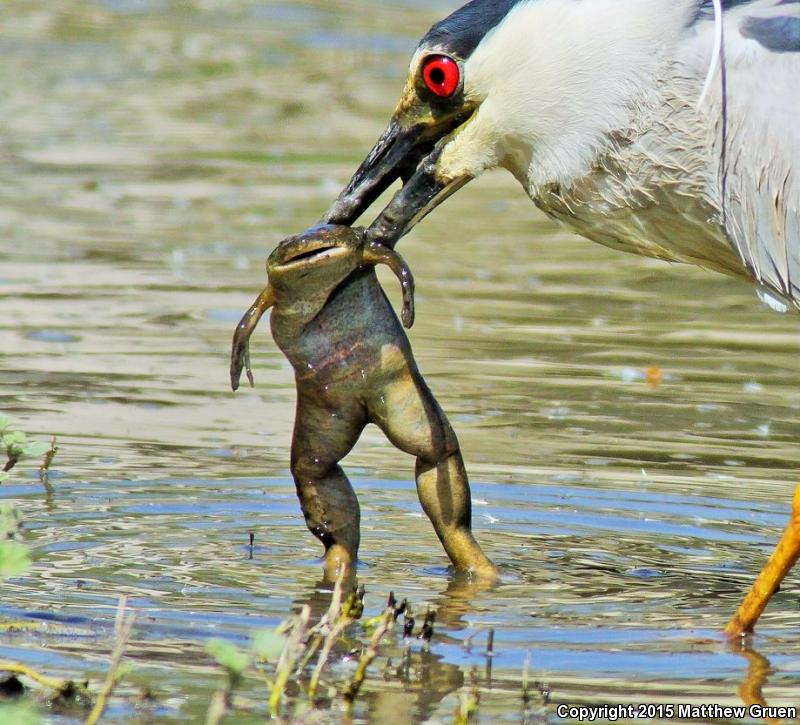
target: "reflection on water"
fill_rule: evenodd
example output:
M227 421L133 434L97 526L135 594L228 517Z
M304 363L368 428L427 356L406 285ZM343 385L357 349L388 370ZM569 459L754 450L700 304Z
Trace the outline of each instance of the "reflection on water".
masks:
M30 575L2 585L0 617L29 620L34 629L0 634L0 658L13 657L58 673L105 669L117 596L126 592L141 613L132 648L139 683L158 685L157 717L200 719L220 677L202 653L206 637L222 635L242 642L254 628L274 625L301 602L320 601L318 547L303 525L287 472L294 399L291 371L264 331L252 341L258 387L229 393L226 357L233 325L264 284L263 259L277 240L317 220L381 130L402 84L408 50L431 22L458 2L296 2L109 0L57 4L36 0L5 0L0 9L0 409L33 436L60 439L50 496L23 465L0 494L20 505L37 559ZM458 432L473 481L477 535L506 576L498 589L473 592L450 580L444 556L415 498L411 462L371 429L345 462L361 497L364 522L361 575L370 613L378 612L389 591L439 609L439 625L430 653L415 648L402 677L381 688L373 681L357 715L363 721L450 720L458 689L478 679L482 722L519 719L521 670L529 652L531 679L548 682L554 702L688 701L730 703L798 704L797 575L792 576L766 612L752 651L734 652L717 635L783 527L798 470L798 320L766 310L746 285L709 274L620 255L564 234L539 217L513 181L497 173L466 187L401 244L417 280L418 320L411 334L417 358ZM490 627L496 631L490 685L484 648ZM135 718L120 705L114 718Z

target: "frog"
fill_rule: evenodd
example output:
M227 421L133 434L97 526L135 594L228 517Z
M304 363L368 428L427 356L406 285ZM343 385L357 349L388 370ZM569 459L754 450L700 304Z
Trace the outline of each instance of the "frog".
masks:
M253 386L248 343L262 315L269 309L272 338L294 369L297 396L296 413L291 445L290 468L307 527L324 547L324 576L330 580L355 572L360 542L360 510L358 498L340 462L351 451L369 422L377 425L396 448L416 458L415 479L420 502L456 572L484 581L497 581L499 572L483 551L472 533L471 496L467 473L456 434L418 368L406 331L414 323L414 278L405 260L392 248L371 240L366 229L325 223L283 240L267 258L267 285L236 327L232 342L230 376L233 391L238 388L243 368ZM401 283L402 307L399 320L377 277L375 265L387 265Z

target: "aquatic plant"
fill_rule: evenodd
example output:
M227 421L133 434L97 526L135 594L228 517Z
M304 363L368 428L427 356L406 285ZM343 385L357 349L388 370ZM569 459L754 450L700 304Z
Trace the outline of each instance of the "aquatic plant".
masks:
M59 449L56 443L56 437L53 436L49 445L49 449L44 454L42 462L39 469L40 477L43 482L47 482L51 465Z
M0 579L19 576L25 573L30 566L31 560L29 549L21 540L21 514L12 504L0 504ZM57 451L54 438L50 445L35 441L30 441L22 431L16 430L12 427L12 420L0 414L0 456L4 450L7 459L0 471L0 483L8 479L11 469L23 458L46 454L41 469L47 471Z
M100 720L106 707L109 697L119 681L127 674L128 670L122 663L122 658L136 620L136 613L126 614L127 599L124 595L119 601L115 621L115 634L114 645L111 656L111 663L103 685L86 720L84 725L96 725Z
M26 704L15 703L6 705L0 704L0 722L16 725L39 725L42 721L38 713Z
M278 719L287 702L286 691L291 683L293 693L291 700L295 719L315 707L323 684L323 676L331 661L334 649L346 648L348 656L357 655L355 672L343 683L324 682L325 700L338 705L345 714L350 712L366 679L368 669L378 655L383 640L394 630L397 619L404 615L403 639L413 636L413 617L405 599L399 606L392 594L382 613L361 623L363 633L369 636L366 641L352 639L349 630L361 617L363 611L364 587L354 588L345 597L341 577L335 586L327 612L312 627L310 607L306 606L273 630L256 632L247 651L222 639L211 639L207 644L207 650L226 673L226 686L213 695L206 717L206 725L215 725L236 708L233 699L234 691L246 675L254 675L267 686L267 709L272 717ZM428 613L420 636L426 643L433 634L433 613Z
M47 453L54 448L55 438L52 446L41 442L28 440L24 432L12 429L12 420L6 416L0 415L0 451L4 451L7 459L0 473L0 483L8 477L8 473L21 459L29 457L36 457ZM55 449L47 462L48 469L55 453Z
M27 546L21 542L21 515L13 504L0 504L0 579L19 576L25 573L29 567L31 562L30 552Z
M116 685L128 674L129 669L121 662L136 619L135 613L126 614L127 599L123 596L118 603L114 634L114 642L109 669L99 693L95 696L90 692L88 681L81 681L51 677L25 664L11 661L0 661L0 672L9 676L0 682L0 697L20 697L28 691L19 678L33 681L50 694L46 699L48 706L77 706L81 708L91 707L83 725L96 725L101 720L109 699ZM20 702L13 705L0 705L0 723L25 725L39 723L40 719L28 702Z

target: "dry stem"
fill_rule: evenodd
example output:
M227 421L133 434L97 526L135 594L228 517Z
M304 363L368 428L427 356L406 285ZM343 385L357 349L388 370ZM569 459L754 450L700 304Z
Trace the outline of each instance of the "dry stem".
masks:
M112 652L110 667L104 683L93 708L86 720L84 725L95 725L101 718L106 706L109 697L121 677L119 670L124 651L136 620L136 612L126 617L125 610L128 598L122 595L118 605L115 623L115 643Z

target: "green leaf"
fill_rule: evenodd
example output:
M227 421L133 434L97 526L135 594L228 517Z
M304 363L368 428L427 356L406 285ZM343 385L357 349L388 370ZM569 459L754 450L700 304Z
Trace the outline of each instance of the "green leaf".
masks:
M5 578L19 576L25 573L30 566L31 562L30 552L27 546L15 541L4 541L0 543L0 578ZM5 722L1 718L0 722Z
M0 704L0 723L7 725L41 725L42 721L38 713L27 705L21 704L4 705Z
M0 504L0 540L4 540L15 536L21 528L21 516L16 507L11 504Z
M26 437L24 433L17 431L13 431L2 434L2 445L5 449L9 462L16 463L23 455L26 442Z
M20 431L11 431L3 434L2 439L3 444L7 448L15 446L22 447L26 442L26 435Z
M0 447L5 449L7 458L15 463L23 458L30 457L38 457L43 455L50 450L50 445L43 442L29 440L23 431L11 431L0 429Z
M11 425L11 419L5 416L0 415L0 434L2 434L5 430L7 428Z
M37 441L29 441L23 448L23 455L26 457L38 457L43 455L50 450L50 446L48 443Z
M275 630L262 630L255 633L253 638L251 647L255 655L261 659L268 661L274 661L278 659L286 645L286 637L277 633Z
M250 663L250 655L240 649L235 645L223 639L215 638L210 640L206 644L206 650L217 662L220 665L235 675L241 675Z

